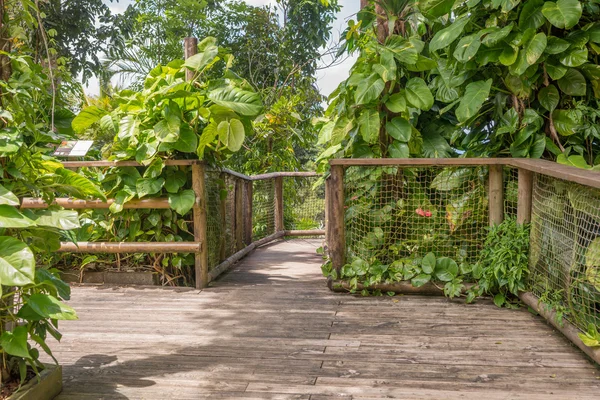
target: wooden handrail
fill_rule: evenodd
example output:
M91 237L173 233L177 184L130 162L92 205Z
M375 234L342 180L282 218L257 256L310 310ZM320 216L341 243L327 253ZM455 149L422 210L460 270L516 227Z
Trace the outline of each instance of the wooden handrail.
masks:
M85 167L145 167L147 166L135 161L128 160L122 161L113 161L101 160L99 161L65 161L61 162L65 168L69 169L73 169ZM165 160L163 165L172 166L187 166L194 165L203 164L203 161L199 160Z
M587 170L546 160L538 159L510 158L406 158L399 159L390 158L386 159L333 159L329 162L331 166L341 166L345 167L356 166L403 166L407 167L430 166L485 166L498 165L519 168L544 175L577 183L594 188L600 189L600 171Z
M114 203L115 199L109 199L105 202L100 200L84 200L69 198L56 198L52 204L53 205L57 205L66 209L107 209ZM168 209L170 206L167 198L151 198L147 199L133 199L123 204L123 208L128 209ZM43 209L50 206L40 198L31 198L27 197L21 199L21 209Z
M58 252L85 253L197 253L201 251L202 243L196 242L80 242L76 243L67 242L63 242Z

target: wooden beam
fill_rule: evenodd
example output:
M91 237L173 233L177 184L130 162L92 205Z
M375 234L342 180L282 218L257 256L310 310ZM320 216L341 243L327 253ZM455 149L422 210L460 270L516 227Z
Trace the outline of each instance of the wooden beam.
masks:
M253 185L252 181L246 181L244 184L243 216L244 222L244 241L246 245L250 245L252 243L253 221Z
M503 170L503 166L499 165L489 165L489 176L488 199L489 204L488 208L489 224L491 226L502 223L504 216Z
M185 59L197 54L198 46L198 39L193 37L185 37L184 40L184 55ZM193 79L195 73L196 72L190 69L186 69L186 80L189 81Z
M518 172L518 193L517 216L517 223L522 224L529 223L531 220L532 203L533 181L533 172L519 167Z
M339 272L345 263L345 250L346 246L345 233L345 212L344 187L343 183L344 175L344 167L340 165L332 165L330 177L328 181L330 186L328 194L329 195L328 226L328 241L329 253L332 263L333 268Z
M512 158L510 159L505 159L506 165L508 165L527 170L533 172L576 183L595 188L600 190L600 171L588 170L578 168L571 166L559 164L552 161L536 159L522 159Z
M353 166L439 166L469 166L500 165L508 165L509 159L505 158L404 158L396 159L392 158L376 159L361 158L359 159L333 159L329 161L330 165Z
M147 166L142 164L135 161L109 161L104 160L100 161L65 161L61 162L65 168L69 169L73 169L85 167L145 167ZM170 166L187 166L197 164L203 164L202 160L165 160L163 165Z
M195 241L201 243L207 243L207 207L205 188L205 170L204 165L197 165L192 165L192 185L196 198L193 208L193 215L194 237ZM195 253L195 264L196 288L200 289L206 287L208 283L208 251L207 246L202 246L199 252Z
M68 198L56 198L52 205L57 205L66 209L107 209L114 203L115 199L109 199L105 202L98 200L84 200ZM150 198L148 199L139 199L131 200L124 204L123 208L128 209L170 209L170 206L167 198ZM43 209L48 207L49 205L40 198L31 198L27 197L21 199L21 209Z
M271 173L255 175L250 177L253 180L262 180L275 178L286 177L313 177L320 176L320 174L313 172L274 172L276 173Z
M560 324L557 320L556 312L549 306L541 302L532 292L521 292L519 295L520 299L526 304L547 320L553 327L559 331L573 343L597 363L600 364L600 348L596 347L587 347L582 341L579 336L580 330L569 322L563 319Z
M284 232L284 236L321 236L325 235L325 230L321 230L316 229L312 230L285 230Z
M219 260L220 262L224 261L227 257L227 251L226 247L227 239L227 204L228 192L226 192L225 196L221 196L219 193L219 213L220 219L219 221L220 225L219 248ZM220 192L230 190L227 186L227 173L221 173L220 175L221 181Z
M283 177L279 176L274 179L274 190L275 212L275 232L279 232L285 230L284 226L283 193Z
M202 248L207 247L195 242L80 242L76 243L67 242L63 242L58 252L83 253L192 253L201 251Z
M383 292L393 292L399 294L434 296L444 296L444 292L443 287L438 287L430 281L419 287L414 287L410 281L400 281L398 282L374 284L370 286L366 286L362 284L358 284L356 290L361 292L363 289L372 290L379 290ZM347 280L328 280L328 287L335 292L347 292L353 289ZM475 284L467 283L463 285L462 293L464 293Z

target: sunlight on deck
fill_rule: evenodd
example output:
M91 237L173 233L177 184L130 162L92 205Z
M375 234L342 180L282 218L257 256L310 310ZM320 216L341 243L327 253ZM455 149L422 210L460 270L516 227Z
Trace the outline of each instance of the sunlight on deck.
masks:
M321 258L315 252L320 240L292 240L273 243L257 250L207 290L151 288L75 287L69 304L77 309L80 320L62 324L63 340L53 351L64 369L64 390L59 399L194 399L202 398L261 399L304 399L321 400L337 398L470 399L597 399L600 387L600 372L582 353L542 320L524 309L516 311L496 308L489 300L466 306L463 301L436 297L399 296L366 298L329 292L320 271Z

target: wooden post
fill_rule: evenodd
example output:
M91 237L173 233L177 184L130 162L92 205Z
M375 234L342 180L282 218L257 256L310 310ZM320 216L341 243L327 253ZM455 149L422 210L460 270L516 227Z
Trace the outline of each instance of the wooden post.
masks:
M344 184L343 186L344 171L343 167L338 165L333 165L331 168L331 174L328 180L329 184L329 189L328 193L329 197L328 223L328 242L329 252L333 268L339 272L345 263L345 250L346 246L345 239L345 215Z
M330 226L329 222L329 218L330 212L329 213L330 201L330 178L327 178L325 182L325 217L325 245L328 249L329 226Z
M490 226L499 224L503 221L504 215L504 204L503 181L503 167L500 165L489 165L489 192L488 196L489 200L489 222Z
M244 204L243 208L244 230L244 241L246 245L250 245L252 242L253 220L253 181L246 181L244 185Z
M244 247L243 212L243 193L244 183L241 179L237 178L235 181L235 228L234 230L235 234L236 252L240 250Z
M274 183L275 205L275 232L285 231L284 224L283 196L283 179L280 175L279 177L274 178Z
M197 289L205 288L208 283L208 260L207 237L207 217L205 187L205 168L203 164L194 164L192 167L192 187L195 193L196 199L193 209L193 217L194 235L195 241L200 244L200 251L195 253L195 264L196 286Z
M198 44L198 39L193 37L186 37L184 40L184 53L185 59L197 54ZM189 81L193 79L195 72L186 68L186 80Z
M517 224L523 224L531 222L532 203L533 181L533 172L531 171L519 168L518 171L518 193L517 216Z

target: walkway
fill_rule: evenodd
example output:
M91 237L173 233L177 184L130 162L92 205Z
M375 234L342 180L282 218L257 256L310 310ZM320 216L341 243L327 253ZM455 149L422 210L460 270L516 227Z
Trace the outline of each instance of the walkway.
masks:
M62 324L63 339L54 352L64 367L64 392L58 399L311 399L460 399L598 399L600 388L600 371L541 319L524 310L512 311L497 308L487 300L471 305L442 298L401 296L368 298L330 293L318 268L322 259L314 253L318 240L298 240L275 243L257 250L211 288L202 292L187 289L74 287L72 304L80 314L80 320Z

